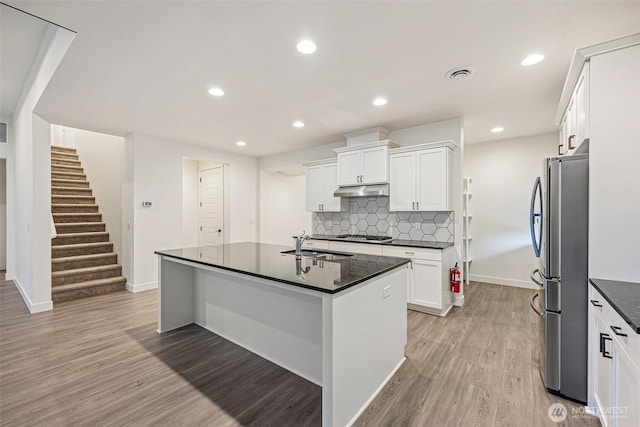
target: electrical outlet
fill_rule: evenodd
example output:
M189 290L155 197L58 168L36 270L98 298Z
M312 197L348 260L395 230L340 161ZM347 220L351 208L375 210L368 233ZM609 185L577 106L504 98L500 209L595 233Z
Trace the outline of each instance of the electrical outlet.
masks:
M387 286L383 288L383 299L388 298L390 295L391 286Z
M420 229L421 227L421 223L417 222L416 221L413 225L414 229Z

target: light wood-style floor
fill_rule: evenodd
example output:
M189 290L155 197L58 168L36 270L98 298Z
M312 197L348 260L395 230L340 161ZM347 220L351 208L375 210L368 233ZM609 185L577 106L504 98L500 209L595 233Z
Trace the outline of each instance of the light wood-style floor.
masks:
M152 291L135 294L121 292L56 304L52 312L29 315L12 281L0 281L0 425L93 426L125 425L150 426L319 426L321 422L321 388L197 326L192 325L162 336L156 335L157 293ZM552 402L562 402L570 410L577 405L545 393L534 364L536 356L537 319L527 304L532 291L486 284L474 284L467 287L466 304L442 318L409 311L409 335L405 363L357 422L357 426L489 426L599 425L595 418L569 417L563 424L553 424L546 414Z

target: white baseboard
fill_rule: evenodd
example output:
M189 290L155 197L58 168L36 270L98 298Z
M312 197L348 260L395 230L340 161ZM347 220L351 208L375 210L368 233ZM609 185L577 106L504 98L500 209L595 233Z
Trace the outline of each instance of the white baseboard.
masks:
M158 285L158 284L157 280L156 282L150 282L134 285L136 284L126 283L126 290L130 292L134 293L155 289L157 289Z
M384 387L391 379L399 369L406 360L406 357L403 357L402 359L385 379L374 392L370 397L347 424L347 427L352 426L359 417L361 415L362 415L367 408Z
M509 286L536 290L540 288L533 283L529 281L488 276L470 274L469 277L471 281L488 283Z
M16 287L21 295L26 306L31 314L47 311L51 311L53 308L53 304L51 300L39 303L33 303L24 289L22 285L16 277L12 275L12 279Z

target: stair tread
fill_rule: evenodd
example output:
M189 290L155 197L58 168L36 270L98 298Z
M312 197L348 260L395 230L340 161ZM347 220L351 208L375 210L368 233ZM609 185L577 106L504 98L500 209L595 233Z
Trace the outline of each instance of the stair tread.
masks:
M90 232L70 233L57 233L57 237L73 236L75 238L84 236L88 237L89 236L103 235L107 235L110 233L106 231L100 231L98 232ZM104 243L106 242L101 242Z
M85 199L95 199L95 196L79 195L58 195L52 194L52 197L63 198Z
M86 288L120 283L125 284L127 279L123 276L115 276L113 277L93 280L81 282L77 282L69 284L59 285L52 285L52 293L57 293Z
M73 207L78 206L78 204L68 203L52 203L51 206L54 207ZM98 204L93 203L91 204L84 204L79 206L83 206L81 207L93 206L98 207Z
M106 224L103 222L80 222L78 223L61 223L56 225L58 225L66 227L83 226L87 226L94 225L92 226L98 225L102 225ZM78 234L76 233L61 233L63 234Z
M64 245L59 245L52 247L60 250L66 249L70 248L89 247L99 246L102 245L112 245L112 242L100 242L80 243Z
M59 277L80 274L102 271L115 270L123 268L120 264L106 264L108 265L93 266L89 267L85 267L73 269L63 270L52 272L52 277Z
M97 259L111 257L115 255L118 256L113 252L107 252L105 253L91 254L71 256L67 257L53 258L51 263L61 263L86 260Z

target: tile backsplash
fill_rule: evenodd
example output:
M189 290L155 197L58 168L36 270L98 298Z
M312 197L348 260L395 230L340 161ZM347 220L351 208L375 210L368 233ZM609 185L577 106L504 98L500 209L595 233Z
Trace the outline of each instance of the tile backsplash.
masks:
M313 214L312 223L314 234L334 235L347 234L388 235L395 239L423 241L448 242L454 242L454 212L389 212L389 197L359 197L349 199L350 212L318 212ZM420 226L415 228L416 223Z

